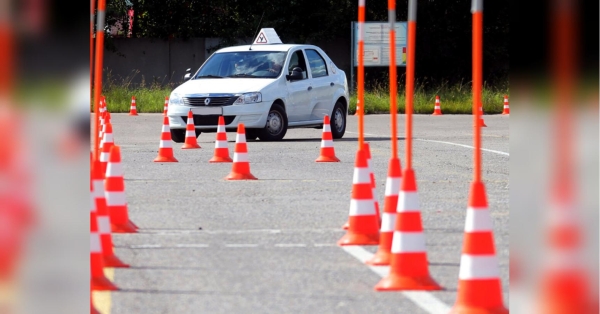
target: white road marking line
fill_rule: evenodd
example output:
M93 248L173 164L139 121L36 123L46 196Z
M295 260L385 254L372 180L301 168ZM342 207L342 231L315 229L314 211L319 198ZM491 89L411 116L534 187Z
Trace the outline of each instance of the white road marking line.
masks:
M141 230L137 233L147 234L160 235L170 235L193 234L233 234L256 233L262 233L277 234L282 232L278 229L268 229L246 230L204 230L184 229L180 230L174 229L157 229L153 230Z
M472 146L457 143L441 141L434 140L430 140L414 138L414 140L427 142L438 143L442 144L453 145L467 148L474 149L474 147ZM498 154L502 155L509 156L509 153L488 149L483 148L480 150L484 151ZM385 137L382 135L366 133L362 134L370 136ZM355 132L345 131L348 133L357 134L359 133Z
M337 246L336 244L330 243L315 243L314 246L317 247L330 247Z
M450 312L451 308L431 294L431 293L423 291L402 291L401 293L412 301L421 308L431 314L445 314ZM342 249L363 263L369 259L374 255L363 248L359 246L344 246ZM378 266L364 265L369 267L370 269L381 277L385 277L389 272L389 266Z
M258 247L258 244L225 244L226 247L234 248L251 247Z
M451 145L460 146L462 147L474 149L474 147L472 146L461 144L451 142L439 141L435 140L415 139L415 140L427 142L439 143ZM482 151L484 151L498 154L502 155L509 156L509 153L488 149L481 148Z
M285 243L274 244L275 247L306 247L306 244L301 244Z
M176 244L176 247L181 248L206 248L210 246L207 244Z
M154 248L160 248L163 246L159 244L143 244L141 245L131 245L130 248L133 249L137 249Z

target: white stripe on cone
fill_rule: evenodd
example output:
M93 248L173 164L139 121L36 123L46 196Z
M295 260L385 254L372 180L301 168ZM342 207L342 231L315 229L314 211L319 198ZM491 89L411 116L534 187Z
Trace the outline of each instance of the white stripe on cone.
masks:
M106 201L108 206L121 206L126 205L126 197L125 192L117 192L107 191L106 193L105 191L106 197Z
M239 143L246 142L246 138L245 134L240 134L239 132L236 136L236 142Z
M162 128L162 133L169 133L170 131L169 126L167 125L163 125Z
M331 132L331 128L330 124L324 124L323 127L323 132L325 133L329 133Z
M227 141L216 141L215 144L215 148L227 148L228 146Z
M100 242L100 238L98 233L94 233L94 232L90 234L90 252L93 253L100 253L102 252Z
M233 162L248 162L248 160L247 153L241 153L235 152L234 155Z
M488 208L482 208L476 209L470 206L467 210L466 220L464 232L469 232L492 231L493 227L492 220L490 216Z
M114 138L112 133L103 133L103 143L108 143L106 142L113 143L114 143Z
M355 166L353 177L353 184L362 183L370 183L370 177L369 170L366 168L356 168Z
M321 147L333 147L333 141L329 140L322 140L321 145Z
M121 163L117 163L109 162L107 166L106 173L106 178L113 177L118 177L122 176L123 172Z
M386 180L385 196L392 196L399 195L399 190L401 182L401 178L394 178L388 177Z
M394 231L391 250L392 253L420 253L426 251L425 244L425 240L423 232L412 232Z
M463 280L476 279L494 279L499 278L498 260L495 255L478 255L462 254L460 264L459 279Z
M104 198L104 185L103 180L93 180L93 186L92 197L95 199L100 198Z
M101 162L108 162L109 157L109 153L105 152L101 152L100 159Z
M395 213L391 213L383 212L382 214L382 218L380 231L383 232L393 232L395 229L395 225L396 215Z
M372 215L376 214L375 209L374 202L371 200L359 200L351 199L349 214L351 216Z
M136 107L135 106L131 106L130 109L131 110L136 109Z
M218 133L226 133L225 126L223 125L218 125L217 130Z
M186 133L186 135L184 136L189 137L195 137L195 131L193 131L187 130Z
M98 225L98 230L100 234L110 234L111 232L110 220L108 216L99 216L97 217Z
M162 140L161 140L159 144L159 148L171 148L172 146L170 141Z
M399 198L397 208L397 212L419 212L420 210L419 204L419 200L417 192L410 192L400 191L399 196Z

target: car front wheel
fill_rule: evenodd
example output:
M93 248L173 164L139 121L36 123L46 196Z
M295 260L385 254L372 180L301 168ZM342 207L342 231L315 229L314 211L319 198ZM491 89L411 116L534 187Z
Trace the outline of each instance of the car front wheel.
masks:
M274 103L269 111L267 118L266 126L259 132L258 136L261 141L277 141L282 139L285 135L287 131L288 123L287 116L285 111L281 105Z
M332 135L334 139L338 139L342 138L345 132L346 126L346 115L343 104L339 100L334 107L330 121Z
M185 134L186 130L184 129L171 129L170 131L171 135L171 139L176 143L184 143L185 141Z

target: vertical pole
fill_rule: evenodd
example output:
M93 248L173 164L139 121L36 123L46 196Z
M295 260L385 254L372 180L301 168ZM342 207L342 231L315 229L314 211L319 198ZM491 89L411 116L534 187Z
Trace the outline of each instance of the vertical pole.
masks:
M99 160L99 141L98 137L99 131L99 105L102 88L102 76L103 56L104 38L105 16L105 0L98 0L97 16L96 39L95 51L94 92L94 101L95 123L94 131L95 145L95 160Z
M414 81L415 55L415 46L417 5L416 0L409 0L408 7L408 32L407 47L408 45L407 53L406 76L406 152L406 165L407 169L412 169L412 121L413 103Z
M364 32L365 10L365 0L359 0L358 17L358 76L357 81L358 85L357 96L358 129L359 144L358 149L361 150L363 146L364 140Z
M483 0L472 0L472 6L471 10L472 14L472 70L473 84L472 89L473 105L472 109L473 113L474 143L474 182L481 182L481 127L479 106L481 106L482 88L482 47L483 15Z
M388 10L389 32L389 42L390 52L389 69L390 91L390 108L391 130L391 140L392 158L397 159L398 152L397 143L397 91L396 58L395 29L396 7L396 0L388 0Z
M94 81L93 76L94 70L93 72L94 62L94 32L93 28L94 18L94 12L96 3L95 0L91 0L90 21L90 96L93 100L93 87Z
M356 44L355 37L355 22L351 22L351 53L350 74L350 86L349 84L350 91L354 92L355 85L354 82L354 69L355 65L354 64L356 56L355 50L355 42Z

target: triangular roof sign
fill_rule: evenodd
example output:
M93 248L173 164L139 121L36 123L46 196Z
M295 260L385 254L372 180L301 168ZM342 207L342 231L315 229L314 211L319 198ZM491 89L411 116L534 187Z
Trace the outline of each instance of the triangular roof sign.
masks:
M281 44L282 42L276 32L273 28L265 28L261 29L255 40L253 44Z

